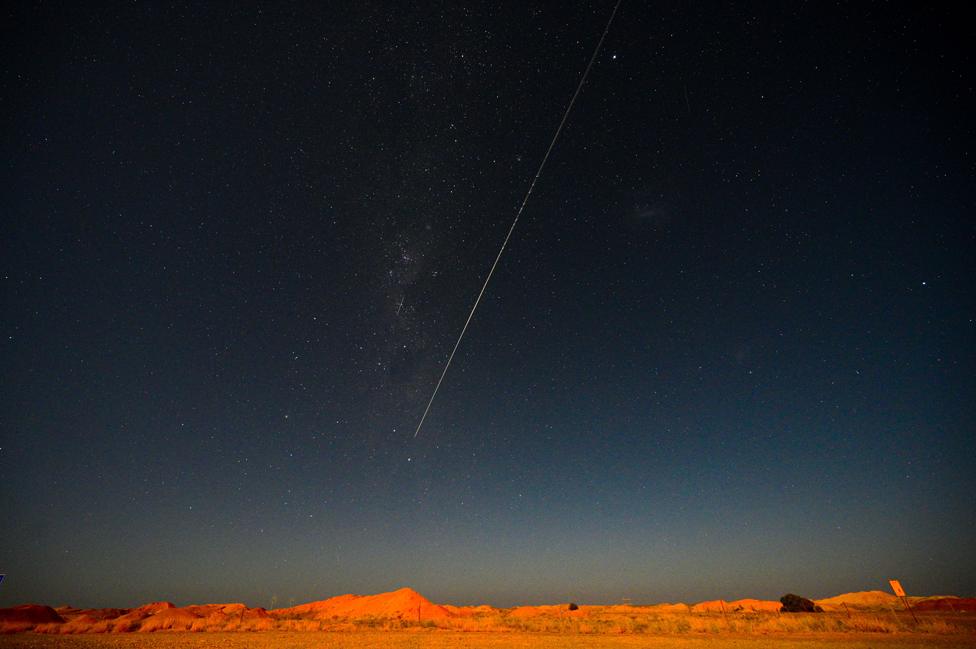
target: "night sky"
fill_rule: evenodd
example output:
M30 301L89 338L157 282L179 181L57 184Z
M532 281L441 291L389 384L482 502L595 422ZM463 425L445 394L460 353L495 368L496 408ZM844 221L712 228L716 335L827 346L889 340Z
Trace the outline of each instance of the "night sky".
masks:
M949 8L897 3L648 3L625 0L419 435L412 436L441 369L611 12L612 2L507 3L502 7L390 2L318 3L292 8L246 3L121 3L97 10L74 3L4 9L0 186L2 298L0 426L0 606L30 601L87 606L239 601L264 607L411 586L434 601L467 604L660 602L881 589L898 577L911 594L976 594L976 379L974 62L970 22Z

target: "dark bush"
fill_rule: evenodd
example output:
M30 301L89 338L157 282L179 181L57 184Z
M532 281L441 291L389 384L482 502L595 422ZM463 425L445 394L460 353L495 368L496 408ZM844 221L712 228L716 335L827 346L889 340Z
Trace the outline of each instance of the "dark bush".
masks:
M823 612L823 609L812 601L806 598L793 594L786 594L779 599L782 605L780 611L789 613L812 612Z
M574 603L570 603L568 607L568 610L573 611L578 610L578 605Z

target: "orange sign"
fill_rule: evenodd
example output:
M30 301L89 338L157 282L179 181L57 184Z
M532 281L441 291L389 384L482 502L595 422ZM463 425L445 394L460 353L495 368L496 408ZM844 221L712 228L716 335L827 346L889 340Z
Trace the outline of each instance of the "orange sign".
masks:
M895 595L899 597L906 597L906 594L902 586L898 580L890 580L889 583Z

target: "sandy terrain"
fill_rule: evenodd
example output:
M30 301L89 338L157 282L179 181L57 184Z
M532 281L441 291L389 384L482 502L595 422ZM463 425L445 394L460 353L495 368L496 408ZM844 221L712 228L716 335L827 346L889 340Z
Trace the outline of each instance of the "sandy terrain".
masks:
M618 647L746 649L768 647L817 649L823 647L976 647L976 600L956 597L915 598L917 620L897 601L880 592L850 593L823 601L825 613L780 613L778 602L752 599L706 601L695 604L580 606L564 604L508 608L438 605L408 588L375 595L344 595L293 607L270 610L231 603L177 606L169 602L155 602L134 608L85 609L68 606L23 605L0 610L0 647L74 648L99 647L215 647L277 649L305 647L341 648L350 647L553 647Z
M434 604L412 589L404 588L391 592L372 595L348 594L286 608L268 610L239 603L177 606L169 602L155 602L129 609L114 608L90 609L29 604L0 609L0 633L30 632L55 635L179 632L325 632L429 630L476 632L520 632L618 635L622 634L673 635L736 633L759 635L818 633L896 633L907 632L943 635L973 632L972 619L976 619L976 600L956 597L911 598L922 617L918 623L909 618L903 603L892 595L879 591L849 593L818 601L826 612L817 614L780 614L780 602L754 599L712 600L690 605L681 603L646 606L620 605L601 606L560 604L502 609L485 606L458 606Z
M0 648L63 649L177 649L181 647L197 648L258 649L414 649L503 648L562 649L569 647L588 649L628 648L665 649L871 649L970 648L974 646L972 636L940 637L881 636L876 634L819 636L815 638L779 637L704 637L592 636L513 633L460 633L433 631L388 631L384 632L319 633L218 633L196 634L174 633L107 635L51 636L28 634L0 636Z

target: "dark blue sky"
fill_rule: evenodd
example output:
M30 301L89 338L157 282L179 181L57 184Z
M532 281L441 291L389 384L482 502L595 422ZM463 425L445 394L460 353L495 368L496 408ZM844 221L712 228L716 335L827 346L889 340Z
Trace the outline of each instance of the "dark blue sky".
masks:
M833 593L880 588L896 577L914 594L976 594L974 251L973 57L963 19L948 8L895 3L807 4L784 7L625 3L417 440L412 435L438 375L613 5L607 3L520 4L494 9L365 2L346 8L130 3L102 8L20 7L4 17L2 97L2 371L0 605L31 601L92 606L231 601L266 606L411 586L434 600L457 603L642 602Z

